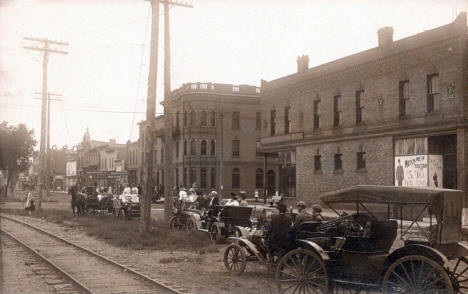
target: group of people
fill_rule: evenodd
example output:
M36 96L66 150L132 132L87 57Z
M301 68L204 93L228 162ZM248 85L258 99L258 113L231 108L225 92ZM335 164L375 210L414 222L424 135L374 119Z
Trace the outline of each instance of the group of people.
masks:
M231 198L224 204L227 206L248 206L247 198L247 194L245 191L241 191L239 196L237 193L231 193Z

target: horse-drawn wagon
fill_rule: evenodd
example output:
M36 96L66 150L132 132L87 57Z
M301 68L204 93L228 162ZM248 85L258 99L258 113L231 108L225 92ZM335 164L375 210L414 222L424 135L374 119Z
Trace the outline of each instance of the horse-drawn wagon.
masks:
M226 248L224 262L227 270L240 275L245 268L247 261L256 260L275 266L276 285L280 293L338 292L381 291L388 293L463 293L467 289L468 243L462 241L461 221L465 194L458 190L385 186L355 186L349 188L324 194L320 198L324 203L338 213L338 217L327 222L306 222L291 232L291 242L284 255L275 260L268 257L268 251L266 247L248 237L232 238L238 242ZM339 211L340 207L348 209L353 206L355 212L348 214Z

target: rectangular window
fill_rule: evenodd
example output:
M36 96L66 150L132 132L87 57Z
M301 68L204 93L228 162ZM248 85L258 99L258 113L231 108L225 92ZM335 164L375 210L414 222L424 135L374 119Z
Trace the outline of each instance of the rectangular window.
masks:
M187 112L184 112L183 115L183 125L186 126L187 126Z
M190 168L190 181L189 185L192 186L194 182L195 184L196 180L196 172L195 167L191 167L193 168Z
M186 187L187 187L187 168L184 168L183 171L183 186Z
M314 158L314 171L321 171L322 167L321 160L321 155L315 155Z
M211 178L210 185L211 183L211 188L216 188L216 168L212 167L211 170Z
M270 117L270 136L275 136L276 120L276 110L271 110Z
M256 130L260 130L261 128L261 114L260 112L256 112Z
M164 149L161 149L161 163L164 163Z
M334 157L334 170L337 171L342 170L342 155L340 152L339 154L335 154Z
M177 185L178 187L179 183L179 169L176 168L174 171L175 171L175 185Z
M399 84L399 117L401 118L406 116L406 102L409 98L409 81L407 80L403 81L400 81Z
M363 121L363 117L364 101L364 90L360 90L356 92L356 123L359 123Z
M439 78L438 74L434 74L427 76L427 112L431 112L439 110L439 102L437 98L439 93L438 85L439 83Z
M290 107L288 106L289 107L285 107L284 118L285 130L285 134L289 134L291 132L291 128L290 111Z
M157 150L153 150L153 164L156 165L157 163Z
M176 119L175 117L176 123L176 127L178 130L179 126L179 118L180 120L179 115L179 111L177 111L176 114Z
M341 95L336 95L338 96L334 96L334 125L335 127L340 125L340 121L341 105Z
M313 104L313 113L314 125L314 129L318 129L320 126L320 115L319 117L320 109L320 105L321 101L319 100L315 100Z
M207 187L207 171L205 167L202 167L200 170L200 187L204 189L205 188Z
M358 170L367 168L366 167L366 152L357 152L357 168Z
M239 157L240 155L240 140L232 140L232 156L235 157Z
M176 144L175 149L176 147L176 158L180 157L179 156L179 144L180 146L179 141L177 141Z
M232 128L235 129L239 129L240 127L240 113L236 111L235 110L232 114Z

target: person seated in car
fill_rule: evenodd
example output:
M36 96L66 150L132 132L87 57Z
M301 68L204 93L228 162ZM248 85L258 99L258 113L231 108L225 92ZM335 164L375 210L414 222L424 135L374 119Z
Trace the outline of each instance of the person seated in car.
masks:
M313 211L312 215L312 219L315 221L320 221L320 223L323 219L322 212L322 207L318 204L314 204L312 207L312 211Z
M240 194L241 200L239 204L241 206L248 206L248 203L246 199L247 197L247 195L245 191L241 191Z
M266 237L265 239L267 247L271 255L280 258L283 256L287 249L291 244L292 239L290 234L291 224L292 223L291 219L287 214L287 208L285 204L281 203L276 206L280 213L273 216L270 223L268 231L266 233Z
M313 216L307 212L306 208L308 207L304 201L298 201L296 205L298 213L297 214L295 218L293 227L296 228L300 226L303 223L307 221L311 221L313 220Z
M231 193L231 199L230 199L224 204L227 206L239 206L239 202L237 196L237 194L235 193Z

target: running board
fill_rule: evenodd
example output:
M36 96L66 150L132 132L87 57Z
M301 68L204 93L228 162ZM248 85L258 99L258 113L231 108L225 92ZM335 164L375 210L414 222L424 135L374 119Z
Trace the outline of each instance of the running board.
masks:
M370 283L366 283L354 281L344 280L336 279L332 279L333 282L343 284L355 285L359 286L372 287L379 287L379 285L378 284Z

